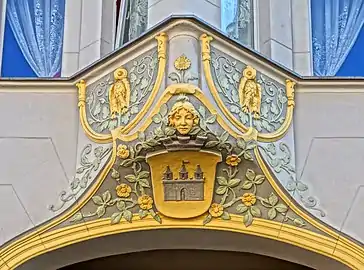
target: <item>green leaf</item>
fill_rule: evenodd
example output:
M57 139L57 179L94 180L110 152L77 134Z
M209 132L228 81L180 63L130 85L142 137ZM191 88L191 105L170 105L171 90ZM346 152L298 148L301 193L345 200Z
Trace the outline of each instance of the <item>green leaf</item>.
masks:
M275 206L278 202L278 197L273 193L272 192L268 199L270 204L273 206Z
M136 182L136 178L135 175L133 175L129 174L131 175L127 175L126 174L125 179L131 183L132 183Z
M144 141L146 137L145 138L145 133L143 132L138 132L138 138L140 141Z
M148 180L146 179L139 179L139 181L138 181L141 186L143 187L150 188L150 185Z
M231 218L228 212L226 211L224 211L221 217L223 220L230 220Z
M300 181L297 181L297 189L302 192L306 191L307 189L308 191L308 186Z
M132 219L133 215L131 211L127 210L126 209L123 213L123 218L129 222L130 224L132 221Z
M277 210L276 212L275 208L270 208L272 209L269 209L268 213L268 217L271 221L272 220L277 216Z
M230 111L233 113L238 114L240 113L240 108L235 105L231 105L230 107Z
M114 179L119 179L120 177L120 175L118 171L113 168L112 169L111 177Z
M204 118L205 118L206 112L205 107L201 106L200 106L198 110L198 112L199 112L201 117Z
M243 155L244 159L246 160L253 161L253 159L252 155L250 151L245 151Z
M133 160L131 159L125 159L127 160L123 160L120 164L120 166L129 167L133 162Z
M262 184L264 181L265 180L265 176L263 175L257 175L254 180L254 183L257 184Z
M198 134L201 130L201 128L196 126L194 127L193 127L189 133L189 135L192 135L193 136Z
M98 217L99 218L103 216L106 212L106 210L105 206L99 206L96 211L96 213Z
M247 150L253 150L257 145L255 141L250 141L247 146L246 149Z
M210 148L217 146L219 143L219 141L210 141L206 143L205 146L205 147Z
M241 179L239 179L235 178L237 179L232 179L228 182L228 186L232 188L238 186L241 181Z
M216 115L212 114L211 115L207 117L206 122L206 123L211 124L212 124L216 121L217 117Z
M132 108L131 106L130 113L132 114L136 114L140 111L139 110L138 106L133 106Z
M107 192L104 192L102 196L104 203L108 203L111 199L111 194L109 190L105 191Z
M256 217L261 217L261 210L256 206L251 206L250 210L253 216Z
M122 217L122 213L118 212L117 213L113 213L111 217L111 224L115 224L119 223Z
M157 124L161 123L162 119L161 115L159 114L157 114L152 117L152 121L156 124Z
M155 135L159 137L163 137L164 135L164 133L161 127L159 127L154 130Z
M168 112L168 108L167 104L163 103L160 108L160 112L159 110L161 116L166 116Z
M165 135L167 136L171 136L175 134L176 131L177 130L171 127L166 127L164 133L165 131Z
M70 222L77 222L82 220L83 218L83 217L82 213L79 212L75 214L70 220Z
M250 189L253 185L253 183L247 180L247 181L244 182L242 186L242 188L246 190Z
M219 185L226 186L228 185L228 181L225 177L221 176L217 177L217 178Z
M142 171L138 174L137 178L145 178L149 177L150 173L147 171Z
M148 211L144 210L139 210L139 215L140 219L141 219L145 218L148 214Z
M118 201L116 205L118 210L123 211L124 211L126 206L125 202L120 200L121 201Z
M279 213L283 213L287 212L288 208L286 205L282 204L277 204L275 207L275 208Z
M237 141L237 146L242 149L244 150L246 147L246 143L244 139L240 138L238 138Z
M104 203L101 197L97 195L92 197L93 202L97 205L103 205Z
M247 211L248 209L248 207L243 204L239 204L238 206L237 204L236 211L239 213L243 213Z
M219 186L216 191L216 194L221 195L225 194L226 190L227 192L227 187L225 186Z
M153 217L157 222L161 224L162 222L162 221L159 215L157 214L156 213Z
M254 171L250 169L248 169L246 173L246 176L248 180L252 181L254 180L256 175Z
M208 214L203 221L203 225L205 225L209 223L212 219L212 216L209 214Z
M222 143L226 142L229 136L229 132L228 134L225 130L222 135L220 137L220 143Z
M296 226L302 227L305 226L305 222L301 219L299 218L295 218L293 222Z
M249 210L244 216L244 217L243 221L246 227L247 227L251 225L253 221L253 217L251 213L250 212Z

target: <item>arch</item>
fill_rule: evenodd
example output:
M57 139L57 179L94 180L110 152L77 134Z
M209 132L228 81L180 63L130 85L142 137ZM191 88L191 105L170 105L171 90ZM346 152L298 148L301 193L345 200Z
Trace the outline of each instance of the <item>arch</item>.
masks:
M252 235L246 235L233 232L197 229L170 229L166 230L161 229L157 230L136 231L105 236L87 240L76 244L72 244L67 246L38 256L26 262L17 268L18 270L35 269L46 269L55 270L70 265L94 259L121 254L128 254L136 252L163 250L196 250L242 252L252 253L282 260L315 269L326 269L345 270L350 268L332 259L317 253L313 252L288 244Z

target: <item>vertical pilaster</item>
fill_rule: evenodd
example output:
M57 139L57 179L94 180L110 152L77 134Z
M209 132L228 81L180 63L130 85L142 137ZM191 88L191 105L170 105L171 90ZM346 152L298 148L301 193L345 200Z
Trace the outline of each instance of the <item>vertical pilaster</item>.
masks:
M218 28L220 28L221 20L220 4L220 0L150 0L148 3L148 28L152 27L172 15L193 15Z
M264 55L290 69L293 69L293 40L292 31L291 0L282 0L278 1L272 0L258 0L259 24L259 46L260 50Z
M114 1L84 0L66 0L65 28L64 33L63 55L62 72L62 76L67 77L82 69L96 61L106 54L110 53L113 49L114 21L114 11L115 5Z

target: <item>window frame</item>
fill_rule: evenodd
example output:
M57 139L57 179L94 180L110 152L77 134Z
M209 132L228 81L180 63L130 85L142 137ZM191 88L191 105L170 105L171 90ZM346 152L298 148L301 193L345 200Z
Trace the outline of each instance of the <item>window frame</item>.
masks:
M116 49L122 46L123 44L124 39L122 40L121 41L121 36L122 36L125 30L125 25L124 21L126 10L126 6L129 1L130 0L121 0L120 9L119 14L117 19L116 16L116 11L115 9L114 15L118 22L116 27L116 35L114 35L116 39L114 43L114 49Z

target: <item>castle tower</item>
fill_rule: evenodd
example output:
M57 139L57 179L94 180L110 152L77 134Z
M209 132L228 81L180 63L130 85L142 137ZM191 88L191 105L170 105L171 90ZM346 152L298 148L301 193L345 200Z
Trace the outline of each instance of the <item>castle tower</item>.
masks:
M202 180L203 178L203 173L199 164L198 164L195 171L194 176L195 180Z
M183 180L187 180L188 178L188 171L186 169L185 164L186 163L182 162L182 166L179 172L179 179Z
M163 174L163 180L173 180L173 172L171 171L169 166L167 166L165 172Z

